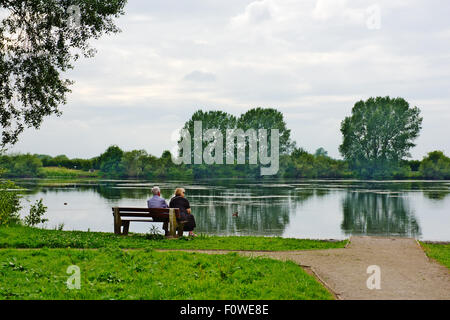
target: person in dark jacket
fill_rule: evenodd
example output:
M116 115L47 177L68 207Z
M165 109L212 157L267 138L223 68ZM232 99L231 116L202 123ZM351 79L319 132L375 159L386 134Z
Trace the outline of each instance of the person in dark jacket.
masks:
M184 225L184 231L189 231L189 236L197 236L193 231L196 226L195 219L191 212L189 201L185 197L185 190L182 188L177 188L175 191L175 196L171 199L169 204L169 208L179 208L180 210L181 220L188 221Z

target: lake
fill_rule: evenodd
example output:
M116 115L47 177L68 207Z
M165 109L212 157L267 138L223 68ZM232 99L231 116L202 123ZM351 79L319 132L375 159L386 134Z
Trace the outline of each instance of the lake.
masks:
M31 180L21 179L15 181L27 190L23 192L21 217L27 214L31 203L41 198L48 209L46 216L49 220L44 227L53 228L64 222L64 230L84 230L113 232L112 206L145 207L153 185L160 186L163 198L170 199L176 187L184 187L197 223L196 232L214 235L248 235L322 239L343 239L353 235L370 235L412 237L425 240L450 241L450 181L376 181L336 180L307 180L263 182L216 180L196 182L169 181L163 182L127 180L87 180L75 183L54 182L43 179ZM131 223L130 232L148 233L152 225L161 229L161 223ZM233 217L233 212L238 212L238 217Z

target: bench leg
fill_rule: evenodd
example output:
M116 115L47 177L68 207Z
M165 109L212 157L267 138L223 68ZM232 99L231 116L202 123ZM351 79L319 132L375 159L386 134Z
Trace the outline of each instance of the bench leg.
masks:
M114 232L116 235L120 235L121 233L121 226L122 224L120 215L119 210L118 208L114 208Z
M122 234L124 235L128 235L129 229L130 221L123 221L122 223L123 227L123 231Z
M184 224L180 223L178 226L177 230L178 232L178 237L182 237L183 235Z
M177 223L174 209L170 208L172 209L169 209L169 236L172 237L176 237Z

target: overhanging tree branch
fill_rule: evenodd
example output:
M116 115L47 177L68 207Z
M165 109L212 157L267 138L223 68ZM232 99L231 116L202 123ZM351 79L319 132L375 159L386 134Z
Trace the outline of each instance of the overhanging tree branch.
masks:
M1 148L16 143L20 134L27 127L39 128L45 117L53 114L60 115L59 107L66 103L72 81L63 78L61 73L73 68L73 62L77 60L81 54L86 57L92 57L96 51L87 43L91 39L97 39L104 34L120 32L112 20L122 15L126 0L25 0L0 0L0 9L6 9L10 14L0 22L0 106ZM78 26L73 23L73 13L68 9L76 5L80 13Z

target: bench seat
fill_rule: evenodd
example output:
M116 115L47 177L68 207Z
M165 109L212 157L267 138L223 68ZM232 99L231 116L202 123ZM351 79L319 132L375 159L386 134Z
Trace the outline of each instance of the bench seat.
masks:
M114 233L120 235L128 235L129 227L130 222L156 222L169 223L169 236L176 237L178 232L178 236L182 236L184 225L187 221L181 221L180 210L177 208L143 208L121 207L113 207L112 211L114 218ZM134 219L132 218L148 218L146 219Z

